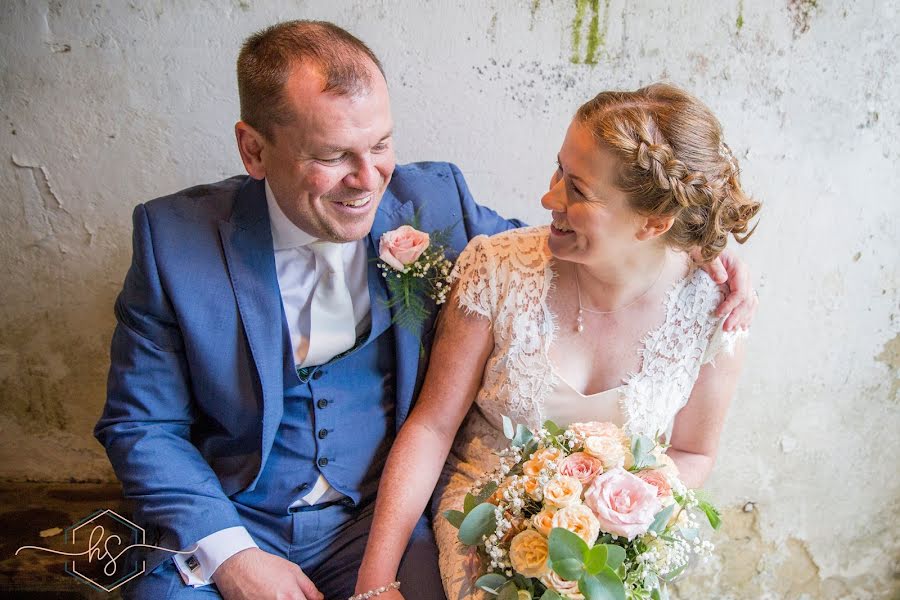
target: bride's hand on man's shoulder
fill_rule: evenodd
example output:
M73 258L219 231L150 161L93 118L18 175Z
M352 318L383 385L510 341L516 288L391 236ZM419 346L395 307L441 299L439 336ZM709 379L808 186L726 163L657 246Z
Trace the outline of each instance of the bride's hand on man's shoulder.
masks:
M759 303L758 296L750 281L750 272L748 266L730 251L725 249L714 261L702 267L716 283L727 285L728 293L716 310L716 315L720 317L728 316L723 325L724 331L732 331L749 328ZM699 257L699 251L690 253L696 262Z

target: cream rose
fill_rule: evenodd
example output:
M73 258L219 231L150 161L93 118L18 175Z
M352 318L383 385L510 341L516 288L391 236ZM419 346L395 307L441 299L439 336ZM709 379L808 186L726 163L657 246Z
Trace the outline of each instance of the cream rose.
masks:
M540 577L548 572L548 565L549 551L547 539L543 535L532 529L526 529L514 537L510 544L509 556L513 568L519 573L527 577Z
M678 478L679 476L679 471L674 461L661 447L657 446L652 453L657 461L656 469L661 470L671 477Z
M540 533L545 536L549 536L550 531L553 527L552 520L556 511L552 508L545 508L538 513L532 516L531 521L532 526Z
M574 477L580 481L584 486L588 485L595 477L603 471L603 466L600 460L583 452L575 452L562 460L559 464L559 474Z
M585 494L585 503L595 514L603 531L627 538L629 541L646 532L662 506L657 496L657 488L620 467L597 476Z
M550 480L544 487L543 494L545 503L555 507L560 508L580 503L583 486L576 478L567 476L558 475Z
M549 571L546 575L542 576L540 580L545 586L557 592L564 598L571 600L584 600L584 596L579 591L577 581L571 581L563 579L553 571Z
M396 229L385 233L381 236L379 246L379 258L396 270L402 270L407 266L415 262L428 247L431 239L427 233L419 231L408 225L404 225Z
M608 470L619 467L624 467L626 463L626 451L619 439L611 436L588 436L584 442L584 452L600 460L604 470Z
M554 514L551 523L553 527L559 527L567 530L577 535L586 542L589 546L593 545L599 535L600 529L600 522L589 507L579 504L561 509Z

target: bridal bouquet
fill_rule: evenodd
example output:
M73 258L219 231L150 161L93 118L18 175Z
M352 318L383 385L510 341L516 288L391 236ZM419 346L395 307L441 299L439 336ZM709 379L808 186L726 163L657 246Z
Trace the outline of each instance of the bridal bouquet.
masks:
M665 584L683 572L694 557L708 558L714 546L701 538L698 517L702 512L713 529L721 525L718 511L696 491L687 489L679 479L676 466L664 452L665 448L646 437L630 438L612 423L576 423L563 430L549 420L536 434L504 417L504 431L512 444L500 453L499 467L476 484L465 499L463 511L449 510L443 514L459 531L459 539L465 545L475 547L486 569L475 585L502 600L548 600L577 599L660 600L667 597Z

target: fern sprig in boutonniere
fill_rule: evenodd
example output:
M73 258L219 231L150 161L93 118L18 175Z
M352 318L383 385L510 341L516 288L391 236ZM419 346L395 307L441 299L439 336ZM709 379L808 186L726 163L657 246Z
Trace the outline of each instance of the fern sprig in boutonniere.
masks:
M430 313L426 299L432 300L437 306L443 304L446 300L450 287L449 283L452 264L445 256L444 247L440 241L444 232L436 232L433 236L407 225L382 234L379 244L379 267L386 282L390 295L388 305L394 312L393 323L412 330L426 320Z

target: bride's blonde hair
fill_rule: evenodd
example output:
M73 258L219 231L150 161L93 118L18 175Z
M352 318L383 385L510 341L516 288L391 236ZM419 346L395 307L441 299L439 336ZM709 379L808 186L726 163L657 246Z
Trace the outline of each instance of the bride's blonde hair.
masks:
M748 225L762 206L744 193L740 183L738 162L722 138L721 125L708 107L691 95L672 85L654 84L632 92L602 92L579 108L575 118L588 128L601 146L610 150L619 158L620 164L616 186L628 195L632 208L642 214L674 217L674 223L665 236L670 244L685 251L699 246L704 261L711 261L725 248L729 233L741 244L754 232Z

